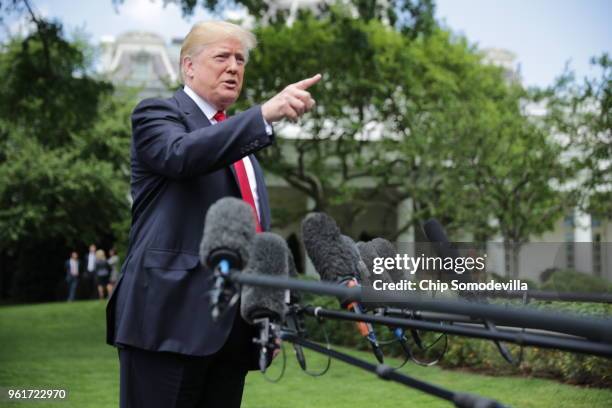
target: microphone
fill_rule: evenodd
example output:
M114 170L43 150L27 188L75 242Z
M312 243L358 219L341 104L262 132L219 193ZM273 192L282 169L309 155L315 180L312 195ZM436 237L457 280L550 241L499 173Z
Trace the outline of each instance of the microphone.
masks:
M203 237L200 247L200 259L202 264L213 271L213 277L214 281L213 288L209 293L212 309L211 313L213 320L217 320L222 313L237 303L239 296L239 292L236 286L227 279L231 271L238 271L243 269L249 260L249 246L255 234L255 226L251 207L242 200L232 197L226 197L217 201L209 208L205 220Z
M397 251L395 246L389 241L383 238L378 237L370 241L370 242L374 249L377 257L388 258L393 258L397 255ZM404 279L404 271L399 269L393 269L387 272L391 279L391 282L401 282L402 279Z
M302 223L302 234L305 247L308 255L313 263L317 272L323 281L334 282L340 282L354 278L355 273L358 269L358 260L355 259L354 254L346 245L342 238L341 232L333 219L324 213L311 213L305 217Z
M459 253L457 249L451 245L444 229L437 219L433 218L425 222L423 226L424 233L429 241L435 244L434 247L436 253L441 257L448 257L455 258L459 257Z
M460 256L457 249L451 245L444 229L437 219L432 218L425 223L423 227L426 236L429 241L435 244L434 249L438 256L444 258L449 257L454 259ZM497 340L493 340L501 356L510 364L514 364L514 359L505 345ZM484 327L493 332L498 331L494 323L484 318ZM478 300L476 293L470 292L465 294L468 300ZM468 273L461 279L468 282L472 282L471 275ZM483 303L488 303L484 298Z
M369 275L373 280L374 258L396 258L397 252L393 244L388 240L381 238L376 238L366 243L362 242L357 243L357 247L361 258L364 262ZM385 269L382 274L379 275L384 282L399 282L403 279L403 275L402 271L393 270L393 273Z
M374 259L378 256L375 250L369 241L368 243L360 241L356 245L360 255L360 257L364 263L368 274L361 277L361 282L364 284L373 285L374 277L373 273L374 263ZM383 281L387 281L388 276L385 270L380 276Z
M342 235L335 221L325 213L311 213L302 221L302 235L307 252L322 280L339 283L351 287L360 286L357 278L361 273L366 274L365 265L354 242L349 237ZM356 325L361 335L368 340L375 356L379 362L383 363L384 357L379 345L372 324L358 321ZM348 302L340 300L342 306L357 314L364 314L365 312L361 304L357 302Z
M448 237L444 229L437 219L432 218L423 225L424 232L428 240L433 244L433 248L438 257L443 258L450 258L455 259L460 257L458 249L449 242ZM464 275L460 274L461 275L456 277L461 281L470 282L471 278L469 272ZM467 292L462 295L469 299L472 299L477 297L476 293L471 292Z
M259 366L261 373L265 371L271 360L272 351L277 348L276 339L280 338L280 325L284 320L287 309L285 301L285 289L269 288L263 287L242 285L240 315L250 324L259 326L260 332L259 338L252 340L261 347L260 351ZM244 273L246 274L274 276L283 279L288 279L288 249L283 238L270 232L263 232L255 236L252 242L249 263Z
M391 242L383 238L376 238L366 243L362 242L357 244L361 257L364 261L369 272L373 274L374 262L374 258L394 258L397 253L396 249ZM404 328L394 327L390 329L399 342L406 355L412 355L406 340L405 332ZM386 271L381 274L381 279L386 282L398 282L401 278L401 270L394 280L393 276ZM410 332L417 346L422 349L423 347L421 338L416 330L411 329Z

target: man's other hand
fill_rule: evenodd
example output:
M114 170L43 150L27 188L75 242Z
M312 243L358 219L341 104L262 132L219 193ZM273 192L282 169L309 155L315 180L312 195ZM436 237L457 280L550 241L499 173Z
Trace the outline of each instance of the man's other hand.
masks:
M270 123L276 122L286 118L293 122L297 121L298 118L313 108L315 104L315 100L311 96L306 90L310 87L319 82L321 78L321 73L314 76L289 85L276 95L262 105L262 114L265 120Z

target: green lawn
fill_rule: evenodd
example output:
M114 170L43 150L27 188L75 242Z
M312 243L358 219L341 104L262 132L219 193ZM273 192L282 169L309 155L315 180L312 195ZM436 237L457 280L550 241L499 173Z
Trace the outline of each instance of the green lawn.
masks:
M98 300L65 304L52 304L0 307L0 388L65 388L70 394L66 401L53 403L16 403L0 402L0 407L118 407L118 363L116 350L104 344L104 304ZM277 384L268 383L259 373L252 373L247 378L243 408L319 408L328 407L341 408L376 407L450 407L448 403L396 384L380 380L371 374L335 361L325 377L313 378L302 374L288 346L288 362L285 377ZM540 379L486 376L408 365L402 372L451 389L481 394L515 407L612 407L612 390L580 388ZM313 353L307 352L308 363L314 368L323 366L324 360ZM277 374L279 358L269 373ZM372 361L370 355L355 352L354 354Z

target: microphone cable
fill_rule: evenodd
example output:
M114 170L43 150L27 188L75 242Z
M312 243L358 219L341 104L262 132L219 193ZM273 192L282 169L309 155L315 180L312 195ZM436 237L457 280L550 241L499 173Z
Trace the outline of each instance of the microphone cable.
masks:
M280 372L277 378L270 378L267 374L268 370L266 370L266 372L261 373L263 377L267 382L272 383L279 383L280 381L284 376L286 369L287 358L285 349L284 344L281 344L280 348L282 355L282 364Z
M332 358L331 356L327 355L327 361L326 365L322 370L318 372L314 372L307 369L302 371L306 374L312 377L320 377L326 374L329 370L331 366L331 362ZM325 341L325 348L329 351L331 351L331 344L326 326L325 325L325 320L317 316L316 319L322 330Z
M444 339L444 345L441 352L433 359L430 361L424 361L418 358L412 352L410 358L415 364L425 367L430 367L435 365L439 363L439 361L443 358L446 353L448 349L448 338L446 333L442 333L430 344L428 346L421 349L424 352L426 352L432 348L442 339Z
M404 367L407 363L407 362L411 360L412 353L410 347L407 343L407 338L404 334L401 340L394 335L393 339L385 340L379 340L379 344L381 347L388 346L392 345L399 342L401 348L402 348L404 360L398 366L394 366L387 364L390 368L394 370L398 370ZM394 330L392 327L386 327L390 330Z

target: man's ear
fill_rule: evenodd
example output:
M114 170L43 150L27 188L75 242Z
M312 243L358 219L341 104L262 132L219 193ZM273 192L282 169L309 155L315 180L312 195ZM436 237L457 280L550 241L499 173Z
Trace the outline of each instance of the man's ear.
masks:
M194 76L193 61L191 57L186 55L183 59L182 64L183 76L184 74L186 80L188 78L193 80Z

